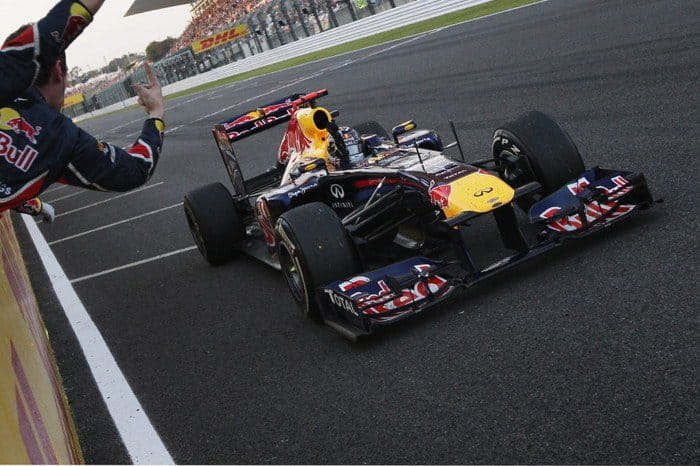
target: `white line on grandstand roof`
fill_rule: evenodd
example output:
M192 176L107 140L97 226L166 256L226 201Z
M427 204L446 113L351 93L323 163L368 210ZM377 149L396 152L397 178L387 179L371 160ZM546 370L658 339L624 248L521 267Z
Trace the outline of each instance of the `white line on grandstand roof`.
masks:
M131 195L151 188L156 187L163 184L165 182L159 182L154 184L153 184L122 194L100 201L84 206L71 210L56 215L57 218L90 208L99 205L112 201L116 199Z
M30 216L22 215L23 219L53 286L55 292L81 347L101 395L114 421L115 425L134 464L174 464L173 460L121 371L100 332L75 291L39 229Z
M70 280L70 284L82 282L89 279L98 277L119 271L141 265L162 259L175 255L191 251L197 249L197 246L191 246L180 249L156 256L146 259L134 262L88 275Z
M158 209L142 214L126 219L115 222L110 224L95 228L50 242L47 244L52 245L80 237L99 231L106 229L126 223L152 215L177 207L182 206L184 202L181 202L176 204Z

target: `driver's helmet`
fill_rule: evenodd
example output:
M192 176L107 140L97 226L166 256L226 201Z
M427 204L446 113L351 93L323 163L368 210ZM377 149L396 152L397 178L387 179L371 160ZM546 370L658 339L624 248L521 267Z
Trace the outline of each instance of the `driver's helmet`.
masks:
M348 160L348 165L351 167L357 166L362 163L365 159L364 146L361 138L357 131L352 128L344 126L338 127L338 129L347 149L349 157ZM334 156L338 156L336 147L331 137L331 151Z

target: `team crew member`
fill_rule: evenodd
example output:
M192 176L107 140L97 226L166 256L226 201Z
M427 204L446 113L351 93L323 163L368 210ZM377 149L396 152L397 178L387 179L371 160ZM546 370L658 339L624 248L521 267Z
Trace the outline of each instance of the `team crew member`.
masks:
M11 209L36 215L47 209L35 198L51 184L57 182L103 191L127 191L145 184L153 173L162 149L164 130L164 106L161 88L150 65L145 65L149 83L133 86L149 116L137 141L125 150L105 142L98 141L60 114L64 99L67 80L65 50L90 22L104 0L62 0L38 23L24 26L8 38L0 50L0 212Z

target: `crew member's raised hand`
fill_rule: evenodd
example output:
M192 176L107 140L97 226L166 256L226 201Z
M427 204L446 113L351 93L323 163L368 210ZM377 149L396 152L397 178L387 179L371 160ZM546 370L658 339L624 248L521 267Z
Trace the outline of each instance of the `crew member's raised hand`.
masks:
M157 77L150 63L146 62L144 65L148 79L148 83L144 84L133 84L132 87L138 96L138 103L145 107L146 111L150 117L164 119L164 101L161 87Z

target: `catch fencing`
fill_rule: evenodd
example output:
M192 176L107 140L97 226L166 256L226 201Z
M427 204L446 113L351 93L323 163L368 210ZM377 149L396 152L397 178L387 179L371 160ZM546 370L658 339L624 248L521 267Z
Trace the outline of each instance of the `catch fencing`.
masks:
M181 52L180 79L170 80L161 63L156 64L156 69L164 84L164 94L168 95L262 67L390 30L400 28L408 25L487 2L492 0L421 0L405 1L399 6L400 0L394 0L396 7L382 10L374 9L375 13L353 19L348 10L347 14L350 20L344 24L339 23L347 18L339 14L335 15L338 25L305 37L286 43L278 38L280 44L273 48L265 48L262 53L251 54L251 50L258 50L257 45L240 40L225 45L234 50L230 53L238 59L233 62L209 69L199 67L191 51L187 50ZM127 92L132 82L138 82L146 79L141 68L128 79L116 86L116 93L108 99L98 96L99 106L90 108L87 100L85 109L90 113L76 120L108 113L135 104L137 99ZM253 33L246 40L254 41L258 33ZM387 0L383 0L382 5L389 5ZM273 41L273 45L279 44Z

